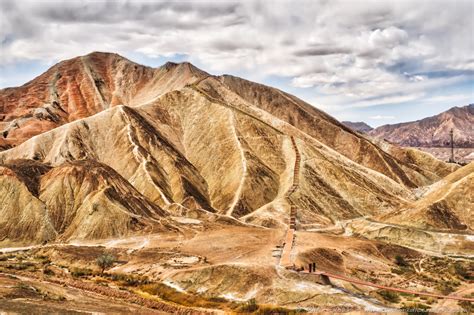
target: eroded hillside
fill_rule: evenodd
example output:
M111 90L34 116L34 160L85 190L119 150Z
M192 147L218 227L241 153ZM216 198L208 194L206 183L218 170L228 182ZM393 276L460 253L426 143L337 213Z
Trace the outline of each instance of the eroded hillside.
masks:
M472 244L473 164L460 168L417 150L402 148L352 131L327 114L282 91L231 76L211 76L188 63L168 64L156 69L140 66L114 54L95 53L63 62L21 87L0 90L1 135L0 142L0 248L0 271L21 276L1 277L0 302L15 311L14 297L22 298L21 303L52 310L93 308L87 304L109 298L131 309L144 308L184 314L276 310L298 309L331 311L344 304L348 311L387 311L420 301L409 295L395 296L338 280L321 281L321 274L308 273L307 264L316 263L318 270L395 288L401 287L433 292L439 296L453 293L460 296L469 290L469 276L465 271L471 264L466 257L474 252ZM98 269L94 261L105 252L118 258L107 272ZM86 298L80 301L70 296L72 291ZM442 309L444 303L425 302ZM92 309L103 310L102 304ZM456 266L447 270L445 264Z
M151 204L163 211L192 203L208 212L237 218L244 222L270 227L284 227L288 222L290 202L299 208L298 221L301 226L330 226L339 221L388 213L410 204L416 199L411 189L434 183L455 169L419 151L396 148L388 149L349 129L327 114L282 91L231 76L213 77L189 64L168 64L156 69L139 66L117 55L95 53L60 63L38 78L19 88L2 90L4 121L11 121L6 128L6 140L19 145L0 154L0 162L7 164L16 159L31 159L55 168L80 160L84 174L72 184L82 187L92 169L84 165L97 162L108 166L126 181ZM48 116L30 116L31 112L44 108L45 101L65 112L56 120ZM50 192L49 202L40 202L50 216L57 217L57 209L62 209L68 201L54 198ZM298 170L298 189L289 201L285 196L293 184L296 149L302 160ZM25 133L29 125L47 121L46 125L32 133ZM149 216L164 214L149 205ZM28 139L32 135L50 128L54 129ZM71 198L82 200L84 196L80 193ZM62 190L61 183L48 185ZM53 175L41 177L41 184L45 181ZM67 212L81 210L67 206ZM295 139L296 147L292 147L291 136ZM28 196L37 202L38 196Z

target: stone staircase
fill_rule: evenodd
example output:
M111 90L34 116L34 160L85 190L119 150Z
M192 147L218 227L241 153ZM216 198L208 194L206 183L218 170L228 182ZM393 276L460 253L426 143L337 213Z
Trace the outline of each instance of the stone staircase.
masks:
M280 262L280 265L287 268L291 268L293 266L291 256L291 252L294 244L296 227L297 227L297 207L293 203L289 197L298 189L299 185L299 177L301 158L296 142L293 136L291 136L291 140L293 148L295 152L295 162L293 176L293 183L289 190L287 191L286 196L287 199L290 204L290 219L289 228L287 231L285 238L285 245L284 245Z
M289 198L298 188L299 186L299 178L301 158L296 142L293 136L291 136L291 140L293 148L295 152L295 163L293 173L293 182L292 186L288 191L286 196L291 206L290 215L290 229L296 230L297 207L295 206Z

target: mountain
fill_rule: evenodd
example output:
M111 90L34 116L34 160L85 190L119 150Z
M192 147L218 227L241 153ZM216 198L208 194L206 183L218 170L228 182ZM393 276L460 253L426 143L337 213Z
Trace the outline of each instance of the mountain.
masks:
M450 131L453 130L454 136L455 146L463 148L474 148L474 104L470 104L462 107L454 107L444 112L434 116L411 122L380 126L369 132L370 135L376 137L404 146L417 147L450 147Z
M438 182L428 188L420 199L381 219L387 222L402 224L423 228L432 228L458 230L470 229L474 229L474 217L472 214L474 210L474 196L471 191L474 185L474 163L470 163Z
M356 122L346 121L342 121L343 124L349 128L352 128L350 129L363 133L367 133L374 129L373 128L364 122Z
M273 88L228 75L212 76L188 63L168 63L158 68L143 67L115 54L94 53L59 63L37 78L18 88L0 90L3 135L10 148L0 153L3 186L0 228L6 240L22 242L52 240L92 239L120 236L152 230L174 230L180 223L170 217L189 214L197 209L220 219L269 227L286 227L291 206L298 207L298 223L301 227L330 226L341 220L389 213L408 205L415 199L412 189L434 183L458 168L442 162L423 152L395 147L383 142L377 143L343 125L332 117L291 95ZM30 172L13 167L17 160L34 165L38 171ZM23 204L21 218L17 215L17 204Z
M444 294L448 290L457 295L469 285L464 271L472 269L467 259L472 253L472 209L473 163L465 167L444 162L414 148L407 148L352 130L329 115L283 91L228 75L213 76L187 63L169 63L157 68L143 67L115 54L94 53L59 63L24 86L0 90L1 127L0 178L0 308L17 312L20 307L33 312L110 311L110 300L117 313L129 313L140 308L139 313L174 313L181 314L267 312L318 308L332 313L342 305L352 311L385 310L386 297L358 284L362 281L378 285ZM114 257L115 263L104 270L97 265L97 259ZM325 276L300 271L315 262ZM397 310L413 302L411 296L400 295ZM446 279L453 279L453 287L445 287Z
M17 145L36 135L73 121L90 116L119 104L130 106L144 104L169 91L181 88L197 78L186 63L179 65L170 63L156 69L139 65L116 54L93 53L88 55L60 62L38 77L20 87L0 89L0 125L1 135L0 149ZM193 71L199 73L197 69Z
M134 231L164 230L162 221L168 214L158 206L150 202L131 185L111 168L94 160L81 160L63 163L55 168L33 160L13 160L0 166L0 188L1 196L0 214L2 218L0 226L0 235L7 236L10 241L40 243L55 240L84 239L98 239L125 236Z

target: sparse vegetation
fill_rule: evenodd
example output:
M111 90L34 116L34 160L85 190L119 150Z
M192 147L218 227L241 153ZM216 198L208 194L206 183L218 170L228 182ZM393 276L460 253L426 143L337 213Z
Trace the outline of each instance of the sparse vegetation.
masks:
M158 296L160 298L164 300L169 301L185 306L190 306L208 308L230 309L234 309L240 305L238 303L230 302L222 298L218 297L214 297L208 298L176 291L176 290L164 284L160 283L155 283L142 286L140 288L142 291L152 295Z
M253 312L257 311L258 307L258 306L256 302L255 298L251 298L238 310L241 312Z
M398 266L403 267L408 267L409 265L409 264L401 255L397 255L396 257L395 255L395 261Z
M454 265L454 267L456 274L465 279L468 279L469 281L469 274L467 270L460 262L456 262Z
M29 285L28 285L23 282L19 282L19 283L15 285L15 288L23 290L26 290L35 289Z
M468 314L470 314L474 313L474 303L467 301L458 301L458 305L462 307ZM472 298L472 293L471 296Z
M218 309L228 313L269 314L295 314L305 312L301 310L294 310L276 305L269 305L259 304L257 300L239 301L229 300L221 296L218 290L212 298L212 290L201 292L195 276L180 280L180 284L186 291L177 290L164 284L152 282L148 277L125 273L117 273L109 269L116 261L115 256L125 257L125 250L117 249L105 252L103 248L91 248L81 249L61 247L58 252L64 251L65 255L57 255L50 249L39 252L31 251L20 253L0 255L0 268L5 268L6 273L15 274L15 270L23 270L18 275L29 274L35 277L39 276L46 281L55 281L63 277L67 280L86 286L94 285L93 290L109 290L114 294L130 294L130 299L143 298L160 304L164 300L185 307L200 307L208 309ZM396 278L394 286L403 288L403 280L408 280L422 291L449 294L455 291L457 287L465 285L468 279L470 270L469 260L457 260L447 257L440 258L426 256L422 262L423 272L416 273L417 265L411 264L416 261L414 257L401 253L401 258L396 259L394 253L387 257L398 264L391 264L392 273L400 274ZM411 314L426 314L427 310L437 304L438 299L388 291L380 290L370 294L394 306L403 306L405 311ZM56 291L48 291L47 287L34 288L33 284L27 287L14 289L10 298L28 297L33 299L54 300L62 300L65 298L57 295ZM356 269L360 278L376 281L391 281L389 273L385 273L383 278L376 278L381 275L374 269ZM472 305L468 302L459 302L459 306L467 312L472 312ZM107 263L102 270L103 274L99 277L102 267L98 262L102 256L107 256ZM167 261L168 257L157 256L157 260ZM74 280L70 279L67 275L67 270ZM43 275L55 275L55 277L44 277ZM127 256L127 260L135 258ZM60 269L61 264L65 270Z
M77 278L90 276L93 275L93 271L91 269L85 268L74 268L71 270L71 274L72 276Z
M382 290L377 293L385 300L392 303L398 303L400 300L400 298L398 294L390 291L384 290Z
M140 289L149 294L157 296L164 300L173 302L184 306L188 306L208 308L215 308L225 310L231 310L238 313L247 313L267 315L280 314L292 314L303 313L307 311L301 309L293 310L281 307L270 305L257 304L257 301L253 298L244 303L230 301L220 297L205 297L179 292L172 288L160 283L156 284L152 284L141 286Z
M102 275L105 271L107 269L113 266L114 263L116 259L115 258L112 254L106 253L101 254L96 260L97 265L101 268L101 273Z
M54 275L55 274L54 271L47 266L43 269L43 274L50 276Z
M18 270L25 270L29 269L32 270L36 269L34 264L30 262L17 262L19 263L15 263L7 265L6 266L7 269Z
M452 293L457 289L455 288L459 285L456 282L452 281L444 281L440 283L439 283L436 288L443 294L446 295L448 295Z
M43 264L47 264L51 263L51 262L48 256L40 255L36 256L33 258Z
M405 273L405 270L398 268L393 268L392 267L391 272L395 274L401 275Z
M145 285L150 283L148 277L142 276L137 276L128 274L114 273L112 274L107 276L113 281L119 282L120 285L125 286L132 286L137 287L135 286Z
M283 315L289 315L302 313L306 313L306 310L302 309L288 309L283 307L279 307L271 305L260 305L259 304L258 309L255 313L255 314L262 315L276 315L274 314Z
M458 301L458 305L462 307L468 314L470 314L474 313L474 303L467 301ZM469 294L471 295L467 295L464 297L468 297L472 298L474 297L474 293Z
M430 307L424 304L420 303L411 303L413 304L404 305L402 308L402 310L411 315L429 314L429 311Z

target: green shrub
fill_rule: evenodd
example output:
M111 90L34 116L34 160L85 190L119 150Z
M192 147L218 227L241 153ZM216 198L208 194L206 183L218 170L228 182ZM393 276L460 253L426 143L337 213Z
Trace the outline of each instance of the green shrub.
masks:
M214 296L207 299L210 300L208 301L219 303L225 303L228 301L224 298L222 297L218 297Z
M42 255L38 255L34 257L34 258L42 263L49 263L51 262L48 256Z
M392 268L391 271L392 273L400 275L405 273L405 271L401 269Z
M101 274L103 274L105 270L106 269L112 267L116 259L115 258L112 254L104 253L100 255L96 260L97 265L101 268Z

